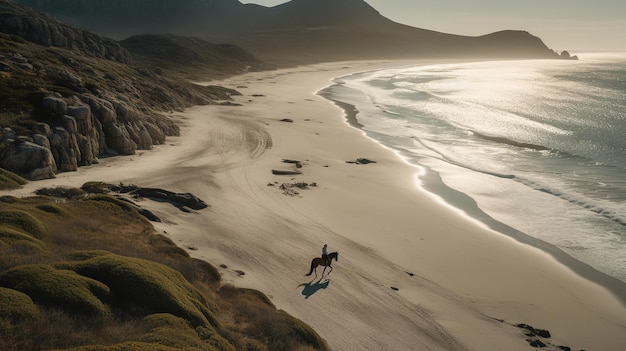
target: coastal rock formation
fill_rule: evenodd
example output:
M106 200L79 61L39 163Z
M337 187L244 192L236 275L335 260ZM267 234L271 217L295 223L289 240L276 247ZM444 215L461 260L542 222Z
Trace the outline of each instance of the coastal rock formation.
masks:
M56 163L49 148L26 140L3 139L3 151L0 155L0 167L17 173L26 175L30 180L37 180L53 178L56 172Z
M180 129L176 121L166 114L195 105L209 104L230 99L237 91L217 86L199 86L169 75L153 66L129 65L131 54L116 42L66 25L8 0L0 0L0 103L0 127L5 128L0 140L0 166L27 178L38 179L53 177L56 172L75 171L78 167L96 164L100 157L116 155L132 155L138 150L149 150L154 145L164 143L167 136L179 135ZM232 67L245 64L233 58ZM237 53L248 61L251 57Z
M176 124L164 121L165 117L155 115L150 118L137 110L120 101L111 102L88 94L72 97L69 107L64 99L54 94L43 98L41 104L42 110L56 117L50 123L40 122L35 125L30 135L26 136L27 142L15 142L16 138L15 133L9 128L3 134L2 139L3 145L0 149L1 167L34 180L53 176L57 172L76 171L78 167L98 163L98 158L109 155L133 155L138 149L149 150L156 144L162 144L167 136L178 135L180 131ZM37 169L34 175L29 173Z
M560 55L560 56L562 59L573 60L578 60L578 56L576 55L572 55L567 51L562 51Z
M126 194L136 198L146 198L155 199L168 202L181 209L189 208L195 210L201 210L210 206L205 201L190 193L178 193L158 188L149 188L141 187L132 184L128 185L121 184L117 185L99 182L90 182L83 185L81 189L89 193L100 194L116 193L117 194Z

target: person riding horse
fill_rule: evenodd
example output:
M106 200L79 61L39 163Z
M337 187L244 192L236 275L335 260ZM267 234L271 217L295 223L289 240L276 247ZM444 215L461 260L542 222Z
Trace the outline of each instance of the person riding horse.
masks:
M329 273L332 272L333 268L331 264L333 259L337 261L339 256L338 252L334 252L328 253L327 245L325 243L322 249L322 257L316 257L312 259L309 273L304 275L309 276L315 272L316 278L317 276L316 267L322 265L320 266L324 266L324 270L322 271L322 277L328 267L330 269Z
M327 244L324 244L322 250L322 258L325 263L326 267L328 265L330 265L329 259L328 257Z

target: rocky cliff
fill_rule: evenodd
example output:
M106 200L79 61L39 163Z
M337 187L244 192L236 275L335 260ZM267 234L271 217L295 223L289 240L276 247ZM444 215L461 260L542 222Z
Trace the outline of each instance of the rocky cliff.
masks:
M52 178L59 172L76 170L80 166L97 163L99 158L114 155L128 155L164 142L165 137L179 134L179 125L166 113L199 104L210 104L216 101L229 99L236 91L214 86L204 87L181 80L154 66L138 64L132 57L131 53L115 41L65 25L47 16L42 15L7 0L0 0L0 103L0 166L30 179ZM248 66L250 62L240 62L235 58L231 63L231 74Z

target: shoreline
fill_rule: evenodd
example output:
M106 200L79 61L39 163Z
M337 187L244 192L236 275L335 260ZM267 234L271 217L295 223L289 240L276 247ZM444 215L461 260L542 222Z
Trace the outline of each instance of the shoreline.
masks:
M237 88L243 95L234 99L243 106L199 106L173 115L181 124L181 137L168 138L165 144L131 157L105 160L101 164L33 184L7 195L28 194L39 187L79 186L88 181L122 182L192 193L210 204L209 210L186 213L155 202L140 203L164 221L153 226L197 258L208 261L220 270L224 283L260 290L279 308L313 327L334 350L527 350L529 346L523 331L514 325L520 322L551 331L552 337L543 341L576 349L611 350L626 343L626 309L607 289L584 279L542 251L520 243L490 229L416 186L417 168L346 122L341 109L315 93L336 77L367 70L404 66L423 62L396 61L329 63L268 72L256 72L219 81L222 86ZM323 243L328 243L330 251L340 251L340 258L331 274L322 279L302 276L309 271L310 258L319 256ZM300 190L296 196L285 196L278 185L296 182L317 183L316 187ZM271 169L293 169L283 159L302 161L301 175L275 176ZM375 164L361 165L346 163L361 157L376 160Z
M559 262L587 280L604 287L613 293L616 298L626 307L626 282L596 269L590 265L571 256L557 246L531 236L504 223L495 219L480 209L475 200L468 195L444 184L437 172L421 164L414 165L425 170L420 176L421 182L420 188L440 198L450 206L459 210L468 216L482 223L489 228L497 232L510 237L522 244L529 245L545 252L553 257ZM377 142L375 138L369 136L358 119L359 110L355 105L341 101L333 97L330 91L331 86L341 84L336 81L347 76L333 77L333 83L319 90L318 95L332 102L342 109L347 123L352 127L362 131L367 137ZM413 164L411 160L402 156L402 150L397 150L389 146L384 146L395 150L406 163Z

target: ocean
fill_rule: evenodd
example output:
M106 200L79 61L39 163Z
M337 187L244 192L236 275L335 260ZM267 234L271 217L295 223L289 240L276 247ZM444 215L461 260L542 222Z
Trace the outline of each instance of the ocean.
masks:
M395 150L404 158L418 167L418 181L421 187L494 229L536 246L557 247L558 251L626 283L626 54L582 54L579 61L559 60L529 60L431 64L359 73L335 79L333 84L318 92L321 96L336 102L347 110L351 123L382 144Z

